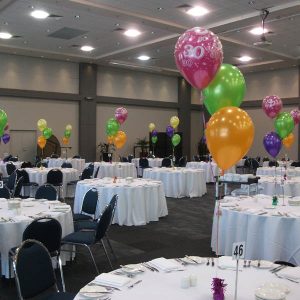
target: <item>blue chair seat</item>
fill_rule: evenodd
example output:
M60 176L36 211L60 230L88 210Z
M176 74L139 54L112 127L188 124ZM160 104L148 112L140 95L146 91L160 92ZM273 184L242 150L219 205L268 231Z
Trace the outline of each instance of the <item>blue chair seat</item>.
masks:
M94 219L90 216L83 214L74 214L73 219L75 222L78 221L91 220Z
M77 244L82 244L91 245L95 243L95 232L91 231L80 231L69 234L62 239L62 244L66 243L65 242Z
M75 294L74 294L67 292L60 292L58 293L57 293L50 295L46 296L48 297L42 298L42 300L70 300L75 298Z

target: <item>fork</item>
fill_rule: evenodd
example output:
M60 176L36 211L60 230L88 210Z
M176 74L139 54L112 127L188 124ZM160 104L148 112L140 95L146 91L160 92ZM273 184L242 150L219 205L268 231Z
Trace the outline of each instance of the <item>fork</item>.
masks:
M187 265L187 263L186 262L179 258L175 258L176 261L183 265Z
M212 256L211 261L212 261L211 264L213 268L215 263L214 262L214 258Z
M208 266L210 263L210 258L207 258L207 262L206 265Z

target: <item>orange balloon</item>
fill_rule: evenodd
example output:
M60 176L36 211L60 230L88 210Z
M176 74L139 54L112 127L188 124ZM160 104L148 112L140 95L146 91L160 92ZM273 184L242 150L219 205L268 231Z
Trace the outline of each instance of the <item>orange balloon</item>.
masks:
M213 114L209 121L205 132L209 151L219 167L220 168L225 171L237 163L240 159L246 155L253 142L254 136L254 127L251 117L243 110L236 107L224 107Z
M44 136L39 136L38 138L38 142L37 142L39 147L42 149L44 149L46 145L47 140L46 140Z
M107 136L107 140L109 144L113 144L114 140L114 137L112 136Z
M127 137L125 133L126 132L120 131L119 130L116 136L114 136L114 144L118 150L119 149L121 148L125 145L127 138Z
M65 137L63 137L62 141L64 145L67 145L69 142L69 138Z
M289 134L289 135L282 140L283 145L287 148L290 148L293 144L295 140L294 134L292 133Z

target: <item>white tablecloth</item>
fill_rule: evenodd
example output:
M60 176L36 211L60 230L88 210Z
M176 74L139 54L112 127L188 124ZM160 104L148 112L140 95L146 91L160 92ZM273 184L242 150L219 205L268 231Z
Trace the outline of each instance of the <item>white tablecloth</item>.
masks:
M149 166L152 167L161 167L162 161L164 159L160 158L148 158ZM132 163L134 163L136 167L139 167L139 158L134 158L133 160L132 158Z
M94 175L98 167L100 167L97 178L112 177L123 177L121 178L131 177L136 178L137 176L137 172L134 163L128 163L114 162L110 163L106 162L94 162ZM87 163L86 166L87 166L91 163Z
M256 175L258 176L262 175L273 176L282 176L286 173L287 173L287 176L290 177L300 176L300 169L299 167L293 168L294 167L287 168L287 170L286 171L284 167L261 167L257 169Z
M218 175L219 175L219 169L216 163L214 162L206 162L202 161L200 162L196 162L192 161L194 162L188 162L186 166L186 168L197 169L201 169L205 170L206 181L207 183L216 181L215 180L214 177ZM235 167L231 167L233 168L228 169L225 173L236 173Z
M111 300L154 300L152 299L161 300L171 299L174 300L208 300L213 299L211 289L212 279L217 276L224 279L226 284L225 300L234 300L235 284L235 273L231 270L222 270L217 267L217 259L215 259L215 266L203 264L197 265L189 265L184 267L185 271L168 273L160 272L152 272L147 269L143 273L136 276L131 282L143 281L130 289L125 286L121 288L121 291L116 291L110 294ZM284 284L290 289L290 293L286 296L286 300L295 300L299 299L300 291L300 285L289 281L278 278L268 270L254 267L242 268L238 276L238 300L255 300L255 290L263 284L268 282ZM197 276L197 286L185 289L181 288L181 280L191 275ZM78 293L74 300L80 300L87 299Z
M28 224L32 222L34 218L42 217L48 215L56 219L61 223L62 229L62 237L74 231L73 224L73 220L71 208L66 212L61 212L53 211L53 207L57 205L55 202L43 202L33 199L33 201L22 201L20 212L17 214L16 210L8 210L7 199L0 199L0 242L1 264L1 274L8 278L9 272L8 254L10 249L21 244L23 233ZM70 254L62 252L61 256L63 262L70 259ZM3 218L7 219L11 218L13 221L4 222ZM30 207L25 207L25 205L33 205ZM32 219L28 216L34 217Z
M164 185L165 193L167 197L181 198L182 197L199 197L207 192L205 179L205 175L204 170L183 168L150 168L144 170L143 177L162 181Z
M65 162L71 163L73 168L78 170L81 173L85 167L85 159L81 159L67 158L69 159L61 158L56 158L58 159L53 158L46 159L47 163L48 161L48 167L51 168L56 168L61 167L61 165Z
M70 186L71 187L67 187L67 183L71 181L74 181L79 179L79 171L73 168L57 168L62 171L63 175L63 187L61 195L63 197L70 197L74 196L74 188ZM48 172L53 168L26 168L26 172L27 171L29 176L30 182L34 182L38 184L38 185L42 185L46 183L47 181L47 176ZM36 189L32 189L31 192L31 196L34 196Z
M287 167L291 167L289 166L291 165L293 161L291 160L286 162L284 161L277 161L279 165L279 167L284 167L286 165ZM264 161L262 166L265 167L269 167L269 161Z
M267 176L261 176L261 180L260 178L259 183L260 192L264 194L273 196L274 195L282 195L294 197L296 196L300 196L300 177L292 177L291 179L283 180L283 178L279 176L276 177L276 181L275 182L275 177Z
M1 161L0 162L0 173L4 174L3 175L3 177L7 177L8 175L6 169L6 164L8 163ZM16 167L18 169L20 168L23 162L19 161L17 162L13 162L13 163Z
M166 200L162 183L160 182L141 179L134 179L132 183L128 183L125 179L117 179L117 183L113 183L113 178L106 178L102 179L91 179L78 182L76 189L74 204L74 213L80 213L82 204L85 193L90 189L94 187L99 191L99 199L96 216L99 216L114 195L118 194L119 198L113 223L130 226L133 225L144 225L151 221L158 221L159 217L167 216L168 212Z
M273 261L278 260L288 261L298 265L300 264L300 237L299 233L300 223L300 206L282 206L283 200L279 198L279 204L276 209L272 209L272 197L264 195L258 195L253 197L227 198L233 200L229 202L239 206L236 207L242 211L231 210L232 208L222 206L229 203L221 204L221 214L219 221L219 255L231 255L232 251L232 246L233 242L246 241L246 259L264 259ZM211 246L215 252L217 249L217 213L215 209ZM278 215L288 213L289 217ZM284 202L287 203L287 198ZM257 214L262 213L262 215Z

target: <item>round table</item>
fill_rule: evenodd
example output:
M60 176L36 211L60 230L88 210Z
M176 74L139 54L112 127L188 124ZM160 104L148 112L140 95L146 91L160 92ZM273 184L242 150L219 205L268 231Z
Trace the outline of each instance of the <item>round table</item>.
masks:
M7 162L0 161L0 173L4 174L3 175L3 177L8 177L7 170L6 171L6 166ZM12 162L16 167L18 169L20 168L23 162L22 161L18 161L16 162Z
M56 168L61 167L61 165L65 162L71 163L72 164L72 168L76 169L81 173L85 167L85 159L67 158L69 159L61 158L49 158L49 159L44 160L48 162L48 167L51 168Z
M283 178L279 176L276 177L276 182L274 177L268 176L261 176L260 180L259 181L259 189L261 193L272 196L276 194L277 195L282 195L294 197L296 196L300 196L300 177L293 177L289 179L283 180Z
M45 216L49 216L55 218L61 223L62 229L62 237L73 232L74 231L73 224L73 220L71 208L64 211L59 211L55 210L56 206L61 205L58 201L41 201L33 199L28 199L21 201L21 209L8 209L8 201L5 199L0 199L0 242L1 264L1 275L7 278L9 277L9 261L8 254L10 249L21 244L23 233L28 224L32 222L35 218L39 218ZM62 251L61 256L62 260L65 264L66 260L71 260L71 254ZM11 276L14 272L10 272Z
M168 212L166 200L162 183L160 182L142 179L134 179L131 183L124 179L117 179L115 183L112 178L105 178L101 179L89 179L77 182L74 204L74 213L80 213L84 196L87 191L92 188L96 188L99 193L99 198L97 207L96 218L100 215L113 196L117 193L119 197L113 223L130 226L134 225L138 226L143 225L152 221L158 221L160 217L166 216Z
M110 163L106 162L94 162L94 175L99 166L100 168L97 176L98 178L111 177L119 177L123 178L130 177L136 178L137 177L137 173L135 165L132 163L114 162ZM88 163L85 165L87 166L90 164Z
M279 198L279 203L276 208L272 209L272 197L263 194L252 197L244 197L246 196L234 197L226 196L220 203L221 215L219 219L219 239L218 254L223 255L231 255L232 251L232 244L235 242L246 241L246 259L264 259L273 261L277 260L288 261L297 265L300 265L300 237L299 233L300 223L300 206L282 206L283 199ZM217 252L217 207L218 203L216 203L213 224L213 228L211 244L213 250ZM287 205L287 198L285 202Z
M261 167L257 169L256 174L258 176L262 175L273 176L282 176L286 173L288 177L291 177L300 176L300 168L298 167L290 167L286 169L283 167Z
M141 300L139 299L151 300L155 299L160 300L170 299L177 300L189 299L190 300L213 299L211 288L212 279L217 276L225 280L226 287L225 296L225 300L233 300L235 289L235 272L231 269L226 269L222 270L217 267L218 262L216 258L214 267L205 263L194 265L181 266L184 271L179 272L174 271L169 273L161 271L157 272L153 272L145 268L145 271L138 274L126 285L109 294L111 300ZM300 285L284 279L279 279L267 269L257 268L251 266L248 268L241 268L238 278L238 293L237 295L239 300L251 300L255 299L255 290L265 283L278 283L283 284L290 289L290 293L286 296L286 300L294 300L299 298L300 290ZM196 286L185 289L180 287L182 279L192 275L198 281ZM77 300L83 300L87 298L78 293L74 299ZM132 288L128 288L127 286L139 280L142 280Z
M179 198L184 197L200 197L207 192L206 186L205 175L204 170L199 169L177 168L154 168L144 169L143 177L162 181L164 186L165 193L167 197Z
M67 188L67 183L71 181L75 181L79 179L79 171L73 168L57 168L62 171L63 175L63 187L61 193L62 198L69 197L73 197L74 195L74 188L70 187L71 188ZM53 168L26 168L27 174L28 172L30 182L34 182L38 184L38 185L42 185L46 183L47 181L47 176L48 172ZM30 192L31 196L34 196L36 189L32 188Z

